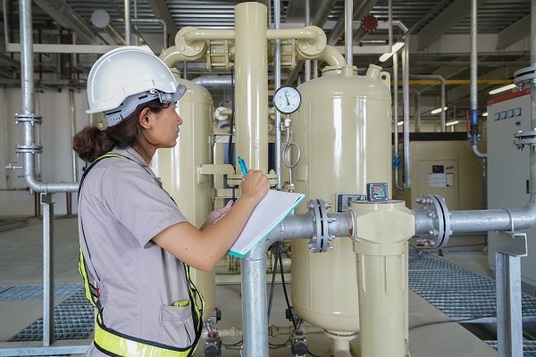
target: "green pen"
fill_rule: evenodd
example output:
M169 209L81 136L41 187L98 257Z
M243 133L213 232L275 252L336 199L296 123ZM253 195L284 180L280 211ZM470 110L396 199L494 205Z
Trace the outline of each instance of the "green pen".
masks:
M190 300L179 300L174 302L173 302L172 306L179 307L184 307L188 306L190 302L188 301Z

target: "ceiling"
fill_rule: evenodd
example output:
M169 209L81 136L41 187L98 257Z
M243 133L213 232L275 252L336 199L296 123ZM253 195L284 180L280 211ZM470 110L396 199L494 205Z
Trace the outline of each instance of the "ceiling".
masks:
M446 102L449 108L457 108L453 115L460 115L470 107L470 44L471 0L353 0L353 63L361 73L370 63L381 65L387 71L393 71L393 60L379 63L378 56L386 50L389 39L389 14L393 22L392 42L403 39L409 40L409 67L411 94L420 93L421 101L430 107L440 104L440 87L436 81L431 82L416 76L429 75L442 76L446 81ZM58 45L117 45L124 44L125 0L32 0L32 20L34 44L50 45L34 55L37 85L45 87L83 86L88 70L99 53L78 53L78 48L70 53L57 53ZM478 66L478 106L484 111L489 90L500 86L507 80L511 81L516 70L530 66L530 42L531 0L477 0ZM149 43L155 52L160 50L165 39L171 45L176 32L184 26L215 29L234 27L234 6L242 1L218 0L130 0L130 14L135 43ZM327 35L328 44L337 47L345 55L344 0L281 0L281 28L304 27L307 17L310 24L321 27ZM0 85L16 85L20 84L19 37L19 5L17 0L4 0L2 12L0 63ZM207 73L204 63L188 63L184 69L189 78ZM303 76L296 70L283 72L283 80L294 81ZM109 26L99 30L94 24L104 15L109 15ZM377 20L379 26L369 33L361 28L362 19L369 26ZM269 9L273 20L273 3L263 0ZM398 56L399 78L402 79L401 68L402 58ZM306 5L310 8L310 16L306 16ZM164 27L169 35L162 36Z

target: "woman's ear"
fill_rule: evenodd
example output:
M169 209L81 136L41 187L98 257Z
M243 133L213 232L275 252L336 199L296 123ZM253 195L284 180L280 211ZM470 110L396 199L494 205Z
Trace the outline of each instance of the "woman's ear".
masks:
M140 126L145 129L150 129L151 127L151 120L150 116L152 112L151 111L149 107L145 107L140 113L138 119Z

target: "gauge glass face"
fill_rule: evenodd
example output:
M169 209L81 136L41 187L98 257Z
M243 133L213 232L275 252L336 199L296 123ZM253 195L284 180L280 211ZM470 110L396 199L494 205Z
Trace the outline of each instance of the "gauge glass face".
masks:
M289 86L283 86L278 89L274 94L273 99L273 103L277 110L285 114L290 114L298 110L301 104L301 96L299 92L296 88Z

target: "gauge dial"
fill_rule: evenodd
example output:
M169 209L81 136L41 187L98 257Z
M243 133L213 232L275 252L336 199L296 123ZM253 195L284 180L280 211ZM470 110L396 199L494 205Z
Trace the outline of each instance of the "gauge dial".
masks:
M284 114L290 114L298 110L301 104L301 96L299 91L295 87L289 86L282 86L275 91L273 98L273 103L276 108L280 112Z

